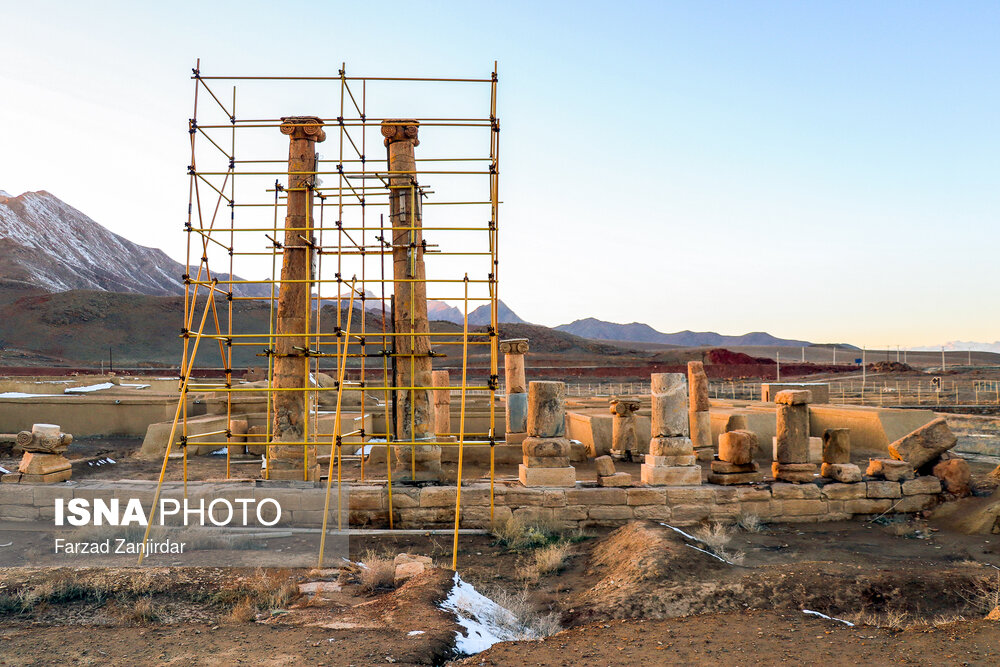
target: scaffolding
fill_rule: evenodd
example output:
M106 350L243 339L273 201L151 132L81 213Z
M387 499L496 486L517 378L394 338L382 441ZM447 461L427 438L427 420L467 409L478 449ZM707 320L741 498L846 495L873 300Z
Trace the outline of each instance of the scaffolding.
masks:
M412 478L416 445L458 447L454 567L456 563L464 447L490 447L490 512L492 518L498 377L498 302L499 130L496 62L488 78L377 77L348 75L345 63L335 76L207 76L198 62L192 71L194 109L188 124L190 147L186 266L179 399L156 492L158 500L172 450L180 449L186 494L189 447L225 435L226 479L232 478L233 450L244 447L263 448L263 476L268 479L277 448L302 448L304 481L309 479L310 448L329 450L324 538L334 480L340 501L345 461L361 461L360 481L387 483L389 528L393 528L393 449L410 447ZM462 327L435 326L429 333L429 356L402 342L425 335L413 329L393 330L397 278L392 275L393 250L408 239L411 253L416 233L423 235L419 250L428 258L426 276L407 279L424 284L427 300L461 305ZM276 325L278 297L288 280L279 273L291 230L310 257L304 312L306 346L293 348L305 361L301 387L274 386L279 337ZM443 390L459 395L458 431L428 440L400 439L394 402L399 392ZM290 172L284 156L288 143L279 131L294 106L317 114L327 138L317 149L314 172ZM381 156L382 126L402 116L419 125L427 156L417 155L414 171L390 171L387 150ZM275 399L281 390L299 393L307 406L301 441L276 440L272 416ZM201 391L225 400L226 430L198 434L189 431L188 397ZM448 388L415 383L400 387L396 370L404 363L412 370L419 356L428 356L452 371ZM266 424L243 435L232 432L239 401L265 394ZM305 225L292 231L284 222L293 176L307 191ZM468 392L488 396L488 428L469 432L466 414ZM418 212L407 217L390 207L393 189L406 186ZM236 371L252 357L260 360L261 382L248 387ZM209 380L192 377L220 357L225 377ZM371 452L384 446L385 466L372 469ZM470 324L471 313L489 313L485 327Z

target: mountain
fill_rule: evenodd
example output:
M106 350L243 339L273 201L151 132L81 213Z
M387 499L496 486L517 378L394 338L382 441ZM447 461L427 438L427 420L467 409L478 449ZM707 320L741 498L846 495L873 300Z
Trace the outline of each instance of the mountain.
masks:
M24 283L54 292L73 290L95 290L153 295L180 295L183 291L182 275L186 272L183 265L171 259L161 250L138 245L110 231L83 213L45 191L27 192L15 197L0 191L0 279ZM269 292L266 285L237 285L236 293L246 296L262 296ZM228 274L214 274L221 280L228 279Z
M442 301L428 300L428 317L430 321L445 321L463 325L464 317L462 310ZM476 308L469 313L469 326L485 326L490 324L491 318L490 308L487 303ZM510 309L503 301L498 301L498 323L526 324L526 322Z
M618 324L591 318L586 318L555 327L555 329L589 339L654 343L692 347L747 346L773 346L777 347L792 346L796 347L809 346L810 342L795 340L781 339L764 332L753 332L738 336L724 335L713 332L699 332L685 331L668 334L660 332L643 323Z

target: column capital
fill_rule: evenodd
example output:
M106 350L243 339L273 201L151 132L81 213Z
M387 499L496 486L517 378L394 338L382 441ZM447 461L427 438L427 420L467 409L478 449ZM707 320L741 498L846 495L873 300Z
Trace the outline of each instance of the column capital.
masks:
M405 119L390 119L382 121L381 128L381 133L384 138L385 145L388 146L392 143L402 141L409 141L415 146L419 146L418 132L419 122L415 120Z
M618 398L610 400L610 413L622 416L626 416L639 410L641 406L640 402L634 399Z
M501 340L499 343L499 351L504 354L526 354L529 350L529 339L522 338L520 339L513 339Z
M318 117L312 116L294 116L290 117L282 117L281 120L280 130L282 134L289 135L291 139L303 139L318 142L323 142L326 138L322 120Z

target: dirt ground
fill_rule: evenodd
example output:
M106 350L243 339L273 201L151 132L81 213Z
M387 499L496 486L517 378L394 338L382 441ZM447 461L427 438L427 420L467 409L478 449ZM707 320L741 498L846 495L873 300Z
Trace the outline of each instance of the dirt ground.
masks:
M451 652L458 625L439 605L452 587L450 535L374 536L352 540L351 561L404 552L429 555L438 567L395 590L366 590L355 565L321 571L196 568L69 570L0 569L0 665L83 664L221 664L430 665L454 662L469 665L586 665L816 662L991 665L1000 662L1000 623L984 620L988 595L1000 593L1000 535L960 535L919 519L911 521L849 522L767 526L756 531L731 529L723 552L735 565L693 548L697 543L653 521L568 537L562 568L532 580L522 572L535 556L532 550L513 551L490 535L462 536L458 555L461 577L495 600L499 590L523 594L530 615L553 614L566 629L542 640L504 642L466 659ZM12 610L13 593L27 588L50 596L30 609ZM248 594L260 603L250 615L237 619L236 611ZM809 609L858 624L854 627L803 613ZM51 594L69 583L84 587L74 593Z

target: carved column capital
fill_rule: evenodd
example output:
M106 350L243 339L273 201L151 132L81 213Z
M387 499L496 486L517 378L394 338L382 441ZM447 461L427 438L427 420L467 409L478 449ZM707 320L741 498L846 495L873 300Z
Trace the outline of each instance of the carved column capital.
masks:
M529 339L509 339L499 341L499 351L504 354L526 354L529 350Z
M415 146L419 146L418 132L419 122L415 120L399 119L382 121L381 130L385 145L388 146L392 143L400 141L409 141Z
M322 120L314 116L295 116L291 117L281 117L282 122L280 126L280 130L282 134L289 135L291 139L303 139L318 142L323 142L326 138Z

